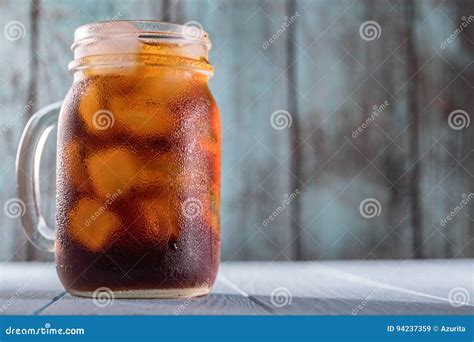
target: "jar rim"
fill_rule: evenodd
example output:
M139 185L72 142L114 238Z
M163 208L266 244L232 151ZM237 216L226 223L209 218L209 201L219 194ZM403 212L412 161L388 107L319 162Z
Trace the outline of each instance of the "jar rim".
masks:
M148 39L152 40L183 45L190 44L197 44L204 45L209 51L211 44L208 33L205 31L200 23L196 21L189 21L183 25L161 21L153 20L111 20L109 21L101 21L82 25L77 28L74 33L74 42L70 49L74 51L79 44L86 44L90 41L95 41L98 39L109 39L117 37L130 36L135 36L141 39Z
M189 21L183 25L153 20L112 20L86 24L77 28L74 33L74 42L71 47L74 54L74 60L68 65L71 72L91 66L101 67L135 65L164 66L175 66L194 69L210 75L214 74L213 69L208 60L208 52L211 47L209 36L203 29L201 24L196 21ZM143 43L147 45L169 45L173 49L165 50L139 50Z

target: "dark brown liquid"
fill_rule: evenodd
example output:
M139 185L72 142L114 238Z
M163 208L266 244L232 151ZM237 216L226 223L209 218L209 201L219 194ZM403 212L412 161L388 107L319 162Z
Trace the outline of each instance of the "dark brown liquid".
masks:
M177 70L175 89L161 93L160 89L170 72L153 75L91 76L75 83L68 96L60 116L58 137L57 196L57 233L56 256L58 274L66 289L74 291L93 291L99 287L108 287L113 290L142 290L196 288L214 282L220 257L219 218L220 157L220 126L217 109L203 77L186 74L181 75ZM98 110L112 113L113 125L95 127L94 115ZM157 85L156 92L146 84Z

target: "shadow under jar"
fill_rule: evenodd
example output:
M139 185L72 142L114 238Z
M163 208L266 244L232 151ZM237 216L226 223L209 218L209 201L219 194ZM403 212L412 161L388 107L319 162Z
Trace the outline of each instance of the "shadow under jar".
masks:
M56 221L55 251L57 272L67 291L78 296L93 296L96 289L105 288L117 298L169 298L197 296L207 294L215 280L220 258L219 216L221 139L219 113L207 84L214 71L206 59L210 44L207 34L178 25L146 21L115 21L80 26L75 33L74 58L69 67L74 76L74 81L62 105L58 122Z

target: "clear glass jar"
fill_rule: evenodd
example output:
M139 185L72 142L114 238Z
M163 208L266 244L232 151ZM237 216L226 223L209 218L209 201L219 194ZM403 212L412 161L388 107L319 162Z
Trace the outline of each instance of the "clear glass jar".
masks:
M75 295L93 296L97 289L106 289L118 297L190 297L208 293L215 280L220 256L219 217L221 136L219 113L207 84L214 71L207 59L210 42L205 32L174 24L146 21L115 21L80 26L75 32L74 59L69 65L75 79L62 105L58 123L57 179L55 253L58 274L67 291ZM50 244L44 234L29 235L41 245ZM30 126L30 134L37 134Z

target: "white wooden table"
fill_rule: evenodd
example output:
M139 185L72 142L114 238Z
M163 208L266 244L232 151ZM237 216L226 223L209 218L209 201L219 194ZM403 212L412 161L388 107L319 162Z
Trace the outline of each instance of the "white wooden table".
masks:
M104 307L97 306L91 299L73 297L65 292L58 280L53 263L0 263L0 314L81 315L233 315L303 314L310 315L474 315L474 277L473 260L457 260L385 261L332 261L310 262L234 262L221 264L217 281L211 294L206 297L184 300L128 300L116 299Z

